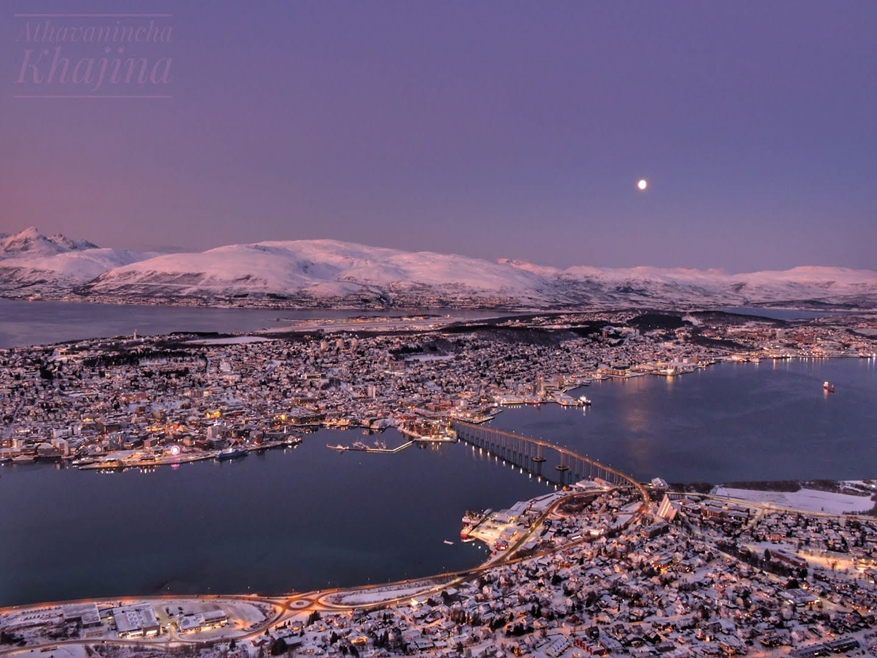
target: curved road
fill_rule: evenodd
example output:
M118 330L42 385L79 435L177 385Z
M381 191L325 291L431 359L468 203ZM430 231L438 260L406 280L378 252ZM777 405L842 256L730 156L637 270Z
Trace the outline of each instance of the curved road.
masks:
M74 603L100 603L120 601L131 603L142 601L221 600L268 604L275 610L274 614L248 631L201 639L194 636L190 639L172 632L156 640L87 638L49 642L21 647L0 649L0 655L4 655L65 645L94 645L107 644L123 646L165 647L171 648L208 642L243 641L255 639L272 627L284 623L302 612L324 611L340 612L389 606L408 601L414 596L432 595L457 584L475 579L483 573L496 567L575 548L594 539L584 538L525 557L517 557L517 552L543 524L544 520L561 505L575 498L593 496L595 492L582 492L574 491L560 497L550 505L520 538L499 557L473 569L362 587L339 588L275 597L263 597L256 595L207 595L176 597L166 595L99 599L45 603L34 606L16 606L12 608L0 609L0 613L21 609L41 609ZM357 605L336 603L328 598L383 589L389 591L409 588L422 582L425 586L412 593ZM639 495L642 501L634 514L617 529L622 529L640 518L649 507L650 499L644 487L629 476L616 470L599 465L624 479ZM527 440L589 462L593 461L569 450L544 441L513 435L517 439Z

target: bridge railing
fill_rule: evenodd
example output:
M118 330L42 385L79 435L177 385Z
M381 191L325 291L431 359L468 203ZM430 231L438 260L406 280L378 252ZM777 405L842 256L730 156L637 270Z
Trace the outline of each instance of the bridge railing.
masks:
M559 456L560 463L556 467L560 472L571 471L574 477L580 475L583 479L592 475L610 481L616 485L628 486L637 490L646 505L650 499L645 487L628 474L577 453L569 449L541 439L532 438L485 426L454 420L451 424L459 439L474 446L483 448L510 461L529 461L538 464L544 461L543 454L545 450L556 452Z

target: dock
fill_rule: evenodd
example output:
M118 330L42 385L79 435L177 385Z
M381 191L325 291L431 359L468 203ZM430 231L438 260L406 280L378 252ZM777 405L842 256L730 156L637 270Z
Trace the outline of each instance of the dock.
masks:
M395 454L415 443L414 439L394 448L383 448L369 447L362 449L339 445L336 446L328 445L326 447L337 452L360 452L386 454Z

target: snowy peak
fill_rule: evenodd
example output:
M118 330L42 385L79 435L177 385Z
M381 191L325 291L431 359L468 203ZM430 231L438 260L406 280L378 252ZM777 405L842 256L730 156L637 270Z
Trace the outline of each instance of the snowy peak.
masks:
M57 234L47 238L35 227L30 227L14 235L0 235L0 258L46 256L50 256L71 251L82 251L97 248L94 244L87 241L75 241L61 234Z
M462 303L472 299L501 298L508 304L533 299L533 293L544 283L541 277L484 260L431 252L409 252L329 240L279 241L227 246L192 254L170 254L109 271L85 287L89 292L118 295L163 295L209 297L269 296L296 299L305 303L327 299L357 298L356 303L384 303L417 297L429 302L443 304L451 300Z
M496 262L501 265L506 265L513 268L541 276L556 276L560 271L556 268L549 266L544 266L524 261L512 259L500 259Z
M99 248L87 241L74 241L62 235L44 236L34 227L11 236L0 237L0 295L21 296L35 294L94 296L106 301L126 299L213 302L284 305L290 307L351 307L566 308L587 306L668 308L810 303L843 304L849 307L877 307L877 271L826 267L800 267L782 271L729 274L722 271L648 267L614 268L579 266L562 269L515 260L494 261L429 251L411 252L335 240L290 240L228 245L196 253L141 253Z
M740 279L753 282L775 281L796 282L807 282L815 284L826 284L842 286L847 285L866 284L877 285L877 271L835 267L813 266L800 266L784 271L767 271L737 275Z
M86 240L73 240L59 233L48 238L49 241L63 248L73 251L81 251L100 248L97 245Z
M73 240L62 234L57 234L47 237L33 226L16 234L0 236L0 295L63 294L99 276L109 270L138 261L155 257L156 253L140 253L117 249L100 248L87 240Z
M649 306L744 305L804 301L858 305L877 305L877 273L836 268L797 268L789 271L731 275L719 270L644 267L624 268L571 267L564 270L515 260L490 261L451 254L404 251L333 240L299 240L230 245L194 254L170 254L112 269L82 287L78 292L109 297L141 297L222 299L279 300L292 306L457 306L559 308L584 305Z

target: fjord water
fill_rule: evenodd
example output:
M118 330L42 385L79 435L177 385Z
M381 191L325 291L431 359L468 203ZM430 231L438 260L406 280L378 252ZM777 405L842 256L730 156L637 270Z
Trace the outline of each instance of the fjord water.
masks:
M113 473L59 469L51 465L9 466L0 467L0 502L3 510L0 542L0 606L42 601L166 593L273 593L380 582L467 568L479 564L487 555L478 543L460 544L461 517L467 509L500 508L550 491L547 485L475 453L460 443L427 448L411 447L393 455L327 451L326 443L352 443L363 438L360 433L323 431L307 435L299 448L272 451L231 462L206 461L142 472L136 469ZM401 437L391 430L382 438L401 445Z
M418 313L445 315L451 313L455 319L470 320L513 314L501 311L426 309L404 311L311 309L303 310L100 304L46 301L34 302L0 298L0 349L133 334L136 330L140 335L166 334L173 332L207 332L230 333L282 328L297 320L343 318L365 316L381 317ZM817 317L826 314L782 309L741 308L723 309L732 312L786 319Z
M759 307L721 307L721 311L729 314L754 316L764 318L783 320L812 319L831 316L843 313L841 310L821 311L811 311L799 309L771 308Z
M678 377L649 376L597 382L579 391L594 402L585 411L550 405L517 408L498 415L491 426L549 440L621 469L643 481L658 476L675 483L819 479L850 479L877 478L877 362L873 359L838 359L763 361L759 364L721 364ZM823 391L823 381L835 384L835 394Z
M144 473L134 470L108 475L44 465L0 467L0 501L4 513L0 543L0 605L73 598L161 593L278 592L399 579L474 566L485 556L482 548L457 541L465 509L501 508L548 491L547 487L460 444L423 449L410 448L393 455L333 452L324 445L357 441L360 434L323 431L307 436L299 449L254 455L237 462L202 462ZM676 482L798 479L811 478L853 479L877 477L877 362L865 358L719 365L674 379L650 376L621 381L597 382L582 390L594 403L586 412L550 405L505 410L491 425L553 441L594 457L644 480L657 476ZM837 385L834 395L822 391L825 379ZM392 443L402 440L393 431L383 437Z
M328 310L324 309L300 310L122 305L63 302L30 302L0 298L0 349L103 337L130 335L136 331L141 335L152 335L176 332L210 332L227 333L256 331L262 329L281 329L296 321L311 319L324 319L369 316L381 317L403 315L413 313L452 314L454 318L471 319L503 315L499 312L458 310L434 310L426 309L407 311Z

